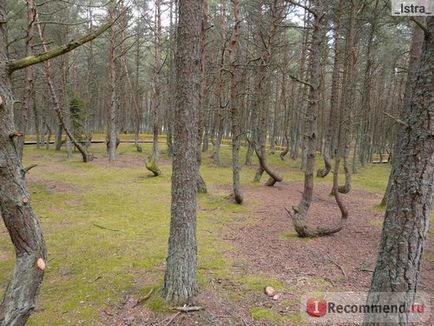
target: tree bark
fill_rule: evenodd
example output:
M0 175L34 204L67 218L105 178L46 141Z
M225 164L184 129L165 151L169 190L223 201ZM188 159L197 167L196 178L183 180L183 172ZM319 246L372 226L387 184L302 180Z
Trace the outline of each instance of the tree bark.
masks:
M15 130L13 110L14 99L11 89L11 77L7 65L8 59L6 51L7 43L5 0L0 0L0 119L1 123L0 130L0 212L14 246L16 254L16 262L12 280L6 290L3 302L0 306L0 326L20 326L25 324L36 304L36 299L42 282L44 271L36 267L38 260L46 261L46 249L38 218L33 211L30 200L30 196L25 180L25 173L17 146L17 138L20 134Z
M231 74L231 93L230 98L232 125L232 155L233 193L235 202L242 205L243 197L240 187L240 159L241 135L239 99L238 89L239 73L237 70L237 62L239 55L238 44L237 46L241 31L240 7L239 0L232 0L232 9L234 21L234 25L229 46L229 60L230 66L229 70Z
M294 215L291 215L294 228L299 237L315 237L327 235L335 233L341 230L343 226L343 221L346 221L347 213L341 204L339 195L335 197L342 214L341 222L337 226L328 228L313 228L307 225L307 215L312 202L314 185L314 174L317 143L317 128L318 106L320 91L319 86L321 69L320 65L322 44L324 40L324 4L323 0L316 0L311 2L311 10L314 16L313 28L310 52L311 53L309 75L309 92L308 109L305 116L304 135L304 140L306 155L306 162L304 184L304 188L301 200L297 207L293 207L294 211ZM337 176L334 177L334 186L336 189Z
M179 20L177 42L176 65L176 104L175 109L174 152L173 159L171 221L168 255L166 265L163 293L164 300L178 304L186 303L196 292L198 287L197 280L196 209L197 204L196 193L196 186L198 172L197 155L198 146L197 142L198 126L199 94L201 87L201 63L200 44L203 2L195 0L179 0Z
M411 47L408 71L405 92L404 97L404 101L401 115L403 119L410 113L405 111L411 107L408 102L412 99L413 86L416 80L417 74L417 69L420 63L422 53L422 49L424 40L424 34L423 30L419 26L415 26L413 30L413 34ZM391 185L391 180L393 179L394 169L395 154L392 159L392 170L389 179L387 187L381 203L382 206L385 206L390 193ZM399 137L397 137L395 143L394 153L400 152L401 141Z
M339 104L340 77L341 63L340 37L341 22L341 18L343 6L343 0L339 1L335 20L334 51L334 64L332 76L331 94L330 101L330 110L328 126L325 139L325 145L323 157L324 159L324 168L317 171L317 176L323 178L327 176L331 170L333 153L334 152L333 143L336 138L336 134L337 126L336 122L338 114Z
M117 119L118 111L117 107L118 103L118 99L116 87L117 75L117 57L116 55L117 31L116 27L114 23L115 19L115 8L113 4L109 11L110 17L113 24L111 27L110 48L110 88L111 92L110 111L108 124L107 139L107 152L109 161L114 161L116 158L116 153L118 138L118 134Z
M79 143L67 125L66 121L61 108L60 103L55 90L54 85L52 78L52 66L50 61L44 61L44 70L50 94L51 95L55 112L60 124L67 135L69 139L79 151L81 153L83 162L87 162L92 161L93 158L92 155L87 152L86 148ZM43 46L44 51L48 51L45 41L43 36L41 27L39 23L38 12L35 13L35 18L37 22L37 27L40 39ZM65 106L67 101L63 101L66 103Z
M391 188L387 204L379 252L367 302L368 304L389 303L395 299L390 293L405 293L398 298L409 306L413 303L419 279L421 259L427 236L434 195L434 126L433 97L434 87L433 83L434 49L434 17L428 17L420 65L418 67L412 91L406 93L410 98L403 101L409 106L404 109L406 113L405 122L408 126L402 128L398 138L400 143L399 150L395 155L394 173L392 174ZM386 315L365 315L365 325L371 325L387 322L402 325L409 325L408 312Z
M160 128L160 122L159 120L161 108L161 79L160 77L162 68L161 55L161 40L162 36L161 15L161 0L155 0L155 23L154 27L155 37L155 56L154 61L153 84L153 98L151 115L152 113L152 129L153 133L152 152L146 164L146 168L152 172L156 176L161 175L161 171L158 167L158 163L159 153L158 144Z

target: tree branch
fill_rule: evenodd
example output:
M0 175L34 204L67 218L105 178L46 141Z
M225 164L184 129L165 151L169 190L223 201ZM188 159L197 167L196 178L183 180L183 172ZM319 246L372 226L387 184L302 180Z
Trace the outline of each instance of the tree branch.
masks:
M426 26L422 23L416 19L418 17L411 17L411 20L418 25L418 27L422 29L426 35L429 33L429 32Z
M409 127L409 125L405 122L398 118L386 112L384 112L382 113L396 122L406 127Z
M300 79L293 75L289 74L287 75L293 80L297 82L307 86L311 88L313 91L314 87L311 83L310 83L306 81L304 81Z
M113 22L111 21L106 23L96 30L88 34L77 40L73 40L66 44L61 46L44 52L38 55L34 56L30 56L15 60L9 62L8 68L10 73L48 60L52 59L56 57L64 54L73 50L82 45L91 41L96 38L103 33L112 26Z
M307 11L314 15L316 17L318 13L312 9L306 6L291 0L287 0L285 1L291 4L299 7L302 8Z

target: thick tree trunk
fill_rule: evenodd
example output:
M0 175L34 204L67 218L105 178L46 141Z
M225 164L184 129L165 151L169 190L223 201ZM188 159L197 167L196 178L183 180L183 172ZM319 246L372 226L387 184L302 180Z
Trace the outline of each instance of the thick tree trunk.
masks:
M394 173L392 175L391 187L386 210L381 242L376 266L367 303L372 306L381 303L390 304L395 298L390 293L405 293L398 296L400 301L410 306L413 302L418 283L422 255L427 236L434 195L434 113L433 109L434 75L433 71L434 61L434 17L428 17L421 61L417 71L413 91L406 94L410 95L410 99L404 99L407 106L404 110L406 114L405 122L407 126L402 128L398 139L401 144L395 155ZM409 325L408 312L391 315L383 316L371 315L365 315L365 325L375 325L386 322L402 325Z
M19 134L16 130L13 119L13 108L14 100L11 89L11 80L7 65L8 59L6 51L7 40L6 35L6 23L5 0L0 0L0 7L0 140L0 213L14 245L16 254L16 263L12 280L6 290L3 302L0 307L0 326L23 326L36 306L36 300L44 274L46 254L45 245L37 217L34 213L30 201L30 197L25 180L25 172L23 168L17 146L17 138Z
M176 65L176 94L173 167L172 180L172 196L171 219L169 245L163 292L164 300L179 304L187 302L197 291L197 275L196 212L197 199L196 193L198 169L197 158L197 138L198 131L197 122L199 106L199 94L201 87L201 67L200 44L203 1L191 0L180 0L179 5L179 20L177 42Z
M413 86L416 80L417 74L417 68L420 63L424 38L424 33L422 29L416 26L414 28L410 53L409 65L408 70L404 100L401 116L404 118L410 113L406 111L410 108L409 102L412 98ZM392 159L392 170L389 179L387 187L381 203L382 206L385 206L390 192L391 186L391 182L393 175L395 169L394 168L395 154ZM400 152L401 141L399 137L396 137L395 144L394 153Z

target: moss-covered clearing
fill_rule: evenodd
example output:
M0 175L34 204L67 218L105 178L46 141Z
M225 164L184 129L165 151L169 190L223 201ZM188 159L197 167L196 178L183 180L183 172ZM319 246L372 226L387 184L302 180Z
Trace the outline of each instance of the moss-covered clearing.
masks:
M162 282L169 227L170 209L170 162L162 156L160 164L162 176L155 178L149 178L143 162L151 146L145 145L143 154L136 153L133 144L120 144L119 156L137 164L111 165L105 162L103 145L93 147L92 152L99 158L96 162L82 164L77 153L72 161L67 161L64 152L27 147L25 153L25 164L39 164L30 173L36 180L30 184L32 204L40 218L48 249L48 266L37 309L28 325L43 325L90 324L97 321L102 307L118 304L126 294L142 297L152 288L156 289L146 304L153 312L166 312L169 308L158 295ZM265 275L239 275L231 272L232 263L225 253L236 250L218 236L222 229L238 223L252 223L251 213L258 204L250 200L243 206L234 205L228 198L229 193L222 186L231 187L231 162L229 146L222 146L221 167L214 166L208 156L204 155L201 172L209 187L209 194L199 195L198 234L199 248L199 278L201 287L207 287L214 279L227 279L243 289L243 298L235 294L231 298L236 301L261 292L265 283L279 290L289 290L286 285ZM368 166L360 175L354 176L354 186L377 192L385 190L389 168L382 166ZM14 262L12 245L2 224L0 230L0 296L11 275ZM298 170L299 162L281 161L277 154L269 157L270 165L278 169L286 181L302 181L302 173ZM297 316L281 316L264 308L251 306L252 319L280 323L286 321L298 322ZM252 186L255 167L242 169L241 182ZM281 236L289 241L297 241L296 237L287 232ZM330 177L318 182L330 182Z

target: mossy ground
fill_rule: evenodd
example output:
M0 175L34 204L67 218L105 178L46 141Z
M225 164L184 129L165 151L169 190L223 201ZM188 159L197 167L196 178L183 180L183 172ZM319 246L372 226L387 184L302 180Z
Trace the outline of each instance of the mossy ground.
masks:
M145 145L143 154L136 153L133 144L121 144L119 148L120 157L127 157L137 164L127 165L98 163L106 160L103 145L92 147L92 151L99 159L95 162L84 164L80 162L80 156L75 154L73 160L67 161L63 152L25 147L25 165L38 164L30 173L30 189L32 196L32 205L40 218L48 249L48 265L36 312L31 317L28 325L43 325L90 324L97 321L102 308L119 303L127 293L142 297L152 288L156 288L146 307L155 312L165 312L170 308L160 299L159 292L163 279L169 227L171 166L163 151L159 165L163 174L156 178L149 178L144 165L146 155L150 150L150 145ZM224 253L236 250L219 237L219 231L236 223L251 223L249 217L259 203L249 200L242 206L235 205L228 198L227 186L231 184L231 155L229 146L222 146L221 166L214 166L206 153L204 154L201 172L208 185L209 193L199 196L198 231L199 265L199 279L201 287L207 287L212 279L229 279L243 289L245 295L262 291L264 284L271 285L283 290L286 286L266 275L235 275L230 272L233 263ZM353 177L354 186L376 192L385 191L389 167L372 165L363 169L360 174ZM0 296L12 272L14 261L13 249L3 225L0 225ZM270 165L279 170L285 181L302 181L303 175L298 168L300 162L281 161L278 154L269 156ZM279 323L285 320L296 320L297 316L282 317L261 307L251 306L252 319ZM243 167L240 183L253 186L255 166L250 168ZM292 234L283 232L282 236L289 241L295 240ZM317 182L330 182L331 177ZM234 295L233 300L242 299Z

